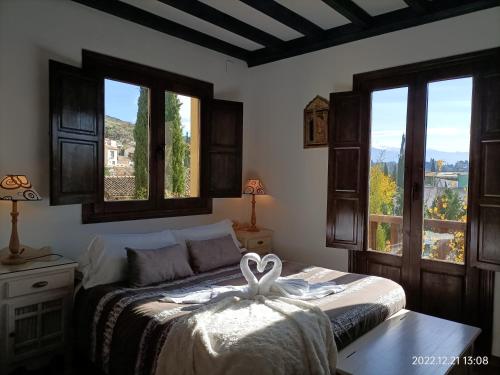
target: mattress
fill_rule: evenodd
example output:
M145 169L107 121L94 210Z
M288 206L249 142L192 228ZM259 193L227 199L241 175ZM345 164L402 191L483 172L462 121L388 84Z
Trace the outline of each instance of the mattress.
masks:
M159 302L159 300L166 291L189 287L202 283L221 285L242 285L246 283L241 273L239 264L179 280L142 288L129 288L123 284L112 284L99 286L86 290L80 290L76 296L74 312L75 322L75 345L79 356L83 356L106 374L120 374L151 375L155 372L158 355L169 333L170 328L176 319L195 310L198 306ZM311 302L323 310L329 316L338 351L401 309L405 307L405 295L401 286L390 280L378 277L348 273L284 261L282 276L303 278L311 283L333 281L346 286L345 291Z

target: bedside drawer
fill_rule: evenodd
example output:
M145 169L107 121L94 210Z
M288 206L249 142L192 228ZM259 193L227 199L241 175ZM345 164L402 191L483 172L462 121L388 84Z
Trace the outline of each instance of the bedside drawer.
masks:
M60 273L47 274L36 277L32 277L15 280L10 281L6 283L6 297L9 298L21 296L33 293L37 293L43 291L61 288L71 285L70 273L66 272L58 272Z
M271 244L271 238L267 237L268 238L249 239L247 243L247 247L249 250L253 249L264 248L269 248L270 250Z

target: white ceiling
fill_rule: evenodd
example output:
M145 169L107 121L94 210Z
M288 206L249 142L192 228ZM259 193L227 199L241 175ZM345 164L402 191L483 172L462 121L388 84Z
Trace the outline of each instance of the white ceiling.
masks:
M119 0L170 20L251 51L262 48L261 45L210 23L176 9L157 0ZM291 40L302 36L302 34L284 25L270 17L237 0L199 0L202 2L259 29L284 40ZM320 0L275 0L279 3L312 22L325 29L336 27L349 23L347 19ZM353 0L363 9L373 16L406 7L404 0Z
M403 8L407 7L406 3L402 0L353 0L354 2L371 15L374 16L392 11Z

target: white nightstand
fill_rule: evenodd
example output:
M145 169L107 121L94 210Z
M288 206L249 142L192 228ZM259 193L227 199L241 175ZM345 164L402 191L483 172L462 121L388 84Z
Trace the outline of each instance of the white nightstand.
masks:
M235 232L238 239L242 244L242 246L250 252L254 252L260 255L264 255L272 251L272 246L273 230L261 228L259 232L251 232L244 230L236 230Z
M20 265L12 266L0 265L0 374L7 374L12 370L19 367L35 368L45 363L56 354L70 355L69 340L74 281L74 273L77 263L70 259L53 256Z

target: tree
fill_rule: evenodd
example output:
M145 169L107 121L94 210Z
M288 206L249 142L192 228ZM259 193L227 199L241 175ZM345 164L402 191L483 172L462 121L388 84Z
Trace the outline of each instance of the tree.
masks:
M442 160L437 160L436 164L437 172L441 172L443 168L444 164L444 161Z
M148 183L149 175L148 171L149 167L148 162L148 147L149 113L149 90L141 86L138 102L137 118L133 133L135 142L134 161L135 189L135 199L146 199L148 196Z
M431 205L424 212L426 219L450 220L466 222L467 207L466 202L462 199L457 191L446 187L441 194L435 197ZM453 238L447 241L446 245L439 244L440 241L435 241L430 248L430 258L435 259L442 259L456 262L463 263L464 259L464 251L465 247L464 236L464 232L459 230L455 230L449 233L453 234ZM427 236L426 232L423 236Z
M167 166L166 175L167 189L171 191L172 195L176 197L181 197L186 195L186 175L185 158L187 147L183 134L180 113L181 103L176 94L167 92L165 96L165 120L167 129L167 133L170 139L169 148L167 151Z
M380 214L389 215L393 214L394 206L394 199L396 195L397 189L396 183L392 177L385 174L381 164L377 163L371 167L370 171L369 214ZM386 224L379 224L376 233L376 243L375 245L377 250L388 251L387 240L390 236L390 226Z
M397 180L396 180L398 188L403 189L404 189L404 180L405 158L405 135L403 134L402 136L400 149L397 167Z
M436 160L433 158L431 158L430 163L431 164L430 169L431 172L435 172L437 171L436 164Z
M466 205L457 191L446 187L441 194L435 197L431 205L425 212L425 217L430 219L449 220L466 222Z

